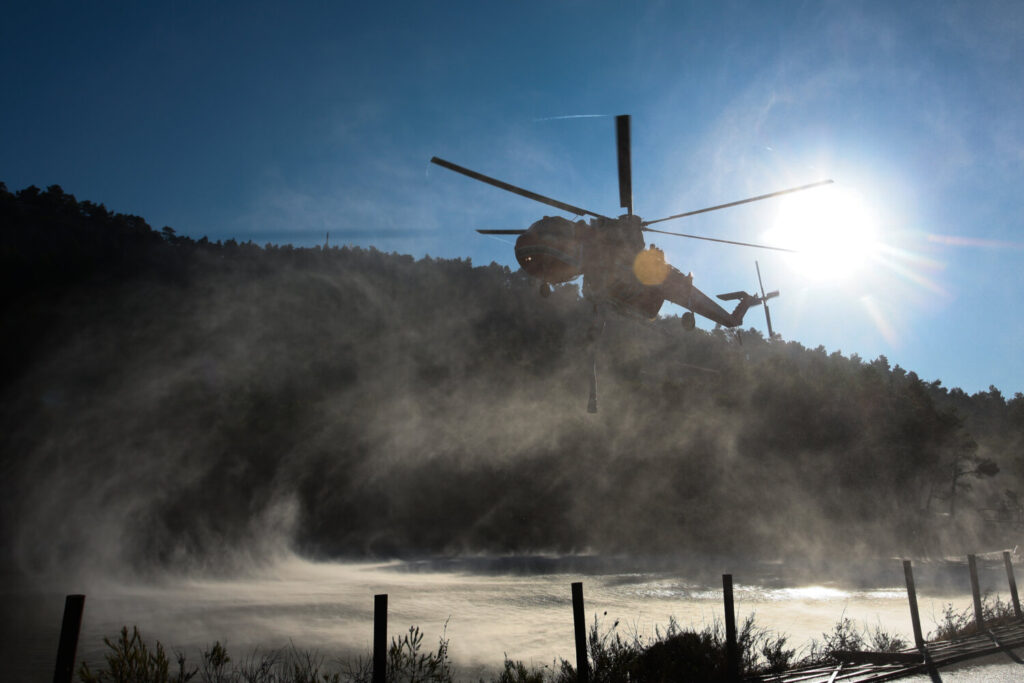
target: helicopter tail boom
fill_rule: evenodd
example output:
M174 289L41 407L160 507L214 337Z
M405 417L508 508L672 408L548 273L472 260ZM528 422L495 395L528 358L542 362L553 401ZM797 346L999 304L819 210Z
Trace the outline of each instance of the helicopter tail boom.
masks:
M728 312L707 295L694 286L692 275L685 275L670 265L668 275L660 286L662 296L667 300L688 309L693 312L726 327L732 328L741 325L745 314L749 308L762 303L762 299L742 291L732 292L717 296L723 300L738 300L738 304L732 312Z
M734 310L730 315L731 323L724 325L728 327L735 327L742 324L744 315L749 308L764 303L760 297L743 292L740 292L739 302Z

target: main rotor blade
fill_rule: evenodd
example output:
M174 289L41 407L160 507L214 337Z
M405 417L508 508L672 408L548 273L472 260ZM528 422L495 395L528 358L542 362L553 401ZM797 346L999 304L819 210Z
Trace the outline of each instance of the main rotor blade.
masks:
M665 231L644 227L642 231L702 240L749 247L787 252L792 253L800 253L799 250L772 246L764 245L714 238L674 232Z
M594 212L559 201L515 186L457 165L434 156L430 161L435 164L480 181L519 195L579 216L590 215L599 218L608 218Z
M762 300L766 299L765 292L761 275L758 261L755 260L755 265L757 273L759 284L762 296Z
M655 220L644 221L643 225L648 225L679 218L731 207L762 200L786 194L797 192L819 186L833 183L833 179L828 179L822 181L758 196L724 204L678 214Z
M523 234L528 231L525 229L478 229L477 232L481 234L500 235L518 235Z
M620 201L620 206L627 209L628 214L633 214L633 207L631 181L631 152L630 129L630 115L618 115L616 119L616 136Z

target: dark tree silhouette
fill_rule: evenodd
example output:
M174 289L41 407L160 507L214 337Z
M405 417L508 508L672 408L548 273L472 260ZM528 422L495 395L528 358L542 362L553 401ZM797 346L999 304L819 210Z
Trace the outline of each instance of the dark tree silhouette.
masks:
M560 286L544 300L526 275L506 267L340 246L304 248L191 238L73 197L57 186L9 192L0 184L0 320L8 331L2 338L0 528L6 561L28 572L76 559L108 565L229 567L289 547L314 556L387 556L425 553L575 551L773 556L789 553L899 553L925 542L938 551L966 542L974 551L989 530L972 516L973 508L994 506L1024 478L1024 395L1006 400L996 388L974 395L926 382L882 357L871 361L743 331L742 341L721 331L684 333L677 319L642 323L612 316L600 343L602 413L586 415L586 333L591 319L575 285ZM936 522L934 499L941 496L956 522Z

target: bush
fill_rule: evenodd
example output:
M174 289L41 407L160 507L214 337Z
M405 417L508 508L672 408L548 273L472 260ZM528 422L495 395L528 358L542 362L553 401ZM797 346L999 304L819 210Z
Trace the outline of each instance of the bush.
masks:
M170 673L170 664L162 644L158 640L152 653L135 626L129 636L127 627L123 627L117 642L105 637L104 642L111 651L105 656L106 668L93 672L85 662L79 667L78 674L82 683L186 683L194 678L199 683L342 683L340 674L321 672L322 659L314 653L295 649L262 653L256 651L238 667L230 668L231 658L223 644L216 642L202 653L202 660L199 667L188 670L184 653L176 654L177 673Z
M978 628L973 605L961 610L956 610L951 603L947 603L943 610L941 621L937 622L935 630L928 635L928 640L951 640L968 637L978 633ZM991 591L986 591L981 597L983 619L988 627L1010 622L1016 619L1015 612L1011 604L1003 601L997 594L994 598Z
M590 668L590 680L596 683L613 683L621 681L653 682L668 681L722 681L727 676L725 630L718 621L699 630L681 628L674 618L670 618L668 627L663 631L656 629L654 637L648 641L637 633L625 637L618 632L619 621L615 621L607 631L602 633L596 617L588 632L588 661ZM749 615L736 633L741 675L751 675L780 672L788 668L794 660L795 650L786 648L787 638L757 626L754 615ZM558 671L549 677L555 683L576 683L576 669L563 659ZM535 669L530 673L534 678L499 678L496 683L545 680L542 671ZM528 672L516 670L521 677ZM506 658L506 672L510 664Z
M847 652L858 652L867 650L877 652L896 652L907 648L907 641L901 636L885 631L879 623L872 628L860 628L844 614L828 633L823 633L821 641L815 640L811 641L804 656L800 661L800 665L815 665L825 662L835 662L839 660L838 653Z
M519 660L510 660L506 655L503 669L496 679L493 679L493 683L545 683L545 673L541 670L535 669L529 669Z
M104 642L111 651L105 657L108 668L93 673L84 661L79 668L78 675L83 683L184 683L196 676L196 670L186 671L184 654L177 654L178 672L172 677L169 671L169 661L162 645L157 641L154 653L150 651L137 628L133 626L130 637L126 626L121 629L119 640L115 642L104 636Z
M442 635L436 652L421 652L423 635L417 626L412 626L402 638L393 640L388 652L387 663L387 680L391 683L450 683L453 679L453 669L448 653L449 641Z

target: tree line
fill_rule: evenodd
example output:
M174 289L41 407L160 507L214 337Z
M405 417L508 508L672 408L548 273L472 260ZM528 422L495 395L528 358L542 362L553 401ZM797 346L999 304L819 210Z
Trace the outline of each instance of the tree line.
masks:
M457 553L583 552L757 557L949 552L1002 543L1020 516L1024 395L1007 399L995 388L971 395L888 363L764 337L756 330L685 332L675 317L646 323L613 317L598 344L602 412L586 414L588 308L572 283L541 299L529 278L502 265L410 256L354 247L306 248L190 238L69 195L57 186L10 191L0 184L0 258L6 294L0 305L4 329L0 385L3 472L0 508L5 564L34 573L74 561L101 567L230 569L286 551L317 557L386 557Z

